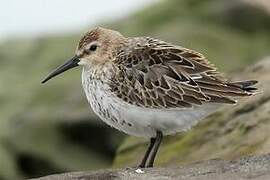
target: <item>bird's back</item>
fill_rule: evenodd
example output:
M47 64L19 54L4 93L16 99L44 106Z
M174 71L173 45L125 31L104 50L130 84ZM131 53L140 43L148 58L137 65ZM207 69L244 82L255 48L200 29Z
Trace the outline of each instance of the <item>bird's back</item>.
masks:
M236 104L235 98L243 96L251 96L256 89L252 86L258 82L254 81L246 81L234 83L230 82L224 78L210 62L201 54L195 51L184 48L179 46L175 46L166 42L146 37L144 38L130 38L128 45L121 50L114 62L119 69L113 80L114 84L111 84L111 88L117 97L127 102L141 107L162 109L173 108L190 108L194 106L199 106L206 103L217 103Z

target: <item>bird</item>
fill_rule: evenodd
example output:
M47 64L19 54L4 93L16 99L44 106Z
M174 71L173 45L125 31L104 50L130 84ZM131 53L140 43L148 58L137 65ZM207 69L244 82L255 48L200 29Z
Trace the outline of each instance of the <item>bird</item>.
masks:
M80 39L73 57L47 75L42 82L43 84L52 78L68 70L78 66L82 66L82 85L88 101L92 109L99 118L110 126L129 135L145 138L150 141L147 149L137 168L149 168L153 167L156 155L164 136L171 135L187 131L207 116L214 112L220 107L225 104L231 105L236 104L238 99L242 97L248 97L256 94L256 80L248 80L233 82L224 77L210 61L203 55L197 51L150 37L126 37L117 31L101 27L95 27L84 34Z

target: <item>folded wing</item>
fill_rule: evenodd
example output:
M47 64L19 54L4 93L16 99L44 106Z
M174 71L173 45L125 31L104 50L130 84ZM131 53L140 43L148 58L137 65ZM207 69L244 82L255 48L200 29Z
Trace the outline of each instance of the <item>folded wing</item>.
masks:
M129 41L133 48L126 49L120 52L115 61L119 66L117 74L113 79L111 85L111 90L120 98L128 103L144 107L155 108L189 108L195 106L199 106L205 103L221 103L232 104L236 103L233 97L247 96L252 95L254 90L257 90L253 86L257 81L248 81L232 83L228 82L217 70L203 55L192 50L177 46L172 45L165 42L149 38L134 38Z

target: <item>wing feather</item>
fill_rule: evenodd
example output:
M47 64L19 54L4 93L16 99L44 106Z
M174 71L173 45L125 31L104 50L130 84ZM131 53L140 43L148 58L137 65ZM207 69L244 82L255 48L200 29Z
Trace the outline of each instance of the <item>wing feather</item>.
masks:
M189 108L202 105L205 103L223 103L232 104L237 102L230 97L246 96L250 94L241 87L248 87L253 82L241 83L229 83L203 55L195 51L178 46L175 46L159 40L150 38L131 38L129 48L124 48L119 54L115 61L119 70L112 82L111 86L116 96L129 103L144 107L155 108Z

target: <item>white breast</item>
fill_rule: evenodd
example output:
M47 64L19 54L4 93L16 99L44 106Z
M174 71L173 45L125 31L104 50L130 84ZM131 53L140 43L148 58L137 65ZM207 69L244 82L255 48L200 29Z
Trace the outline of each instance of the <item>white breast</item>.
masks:
M204 105L200 107L189 108L183 109L156 109L144 108L129 104L116 97L112 92L110 92L109 86L105 84L98 80L91 78L91 72L83 70L82 77L82 84L88 100L94 112L105 122L111 126L119 130L131 135L143 137L154 137L157 130L162 131L164 135L169 135L188 130L193 126L199 121L217 109L220 105L212 104Z

